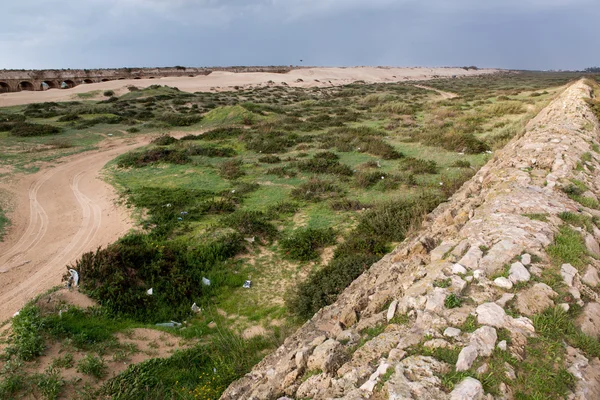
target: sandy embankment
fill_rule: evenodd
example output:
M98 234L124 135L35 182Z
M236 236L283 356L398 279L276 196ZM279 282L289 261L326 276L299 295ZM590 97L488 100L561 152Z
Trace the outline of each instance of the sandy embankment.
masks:
M410 80L425 80L437 77L470 76L500 72L496 69L466 70L462 68L410 68L378 67L355 67L351 68L306 68L294 70L284 74L270 73L237 73L216 71L206 76L186 77L169 77L157 79L122 80L80 85L70 89L52 89L42 92L25 91L21 92L0 94L0 107L41 102L78 100L77 94L97 90L101 91L112 90L119 94L127 92L126 87L132 85L142 88L157 84L177 87L181 90L186 92L232 90L234 86L244 87L261 85L265 85L270 81L278 84L285 83L292 87L318 87L344 85L357 81L364 81L368 83L391 82Z

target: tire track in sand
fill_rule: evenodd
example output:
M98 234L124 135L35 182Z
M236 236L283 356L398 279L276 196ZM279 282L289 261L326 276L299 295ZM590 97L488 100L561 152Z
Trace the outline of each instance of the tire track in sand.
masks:
M66 265L74 263L83 253L111 243L132 227L128 213L114 204L116 197L113 188L100 178L99 174L106 163L121 154L148 143L148 138L141 139L133 145L115 141L115 146L98 151L84 153L65 159L63 164L45 169L35 175L19 177L13 186L8 188L18 200L12 227L6 241L0 244L0 322L10 317L34 296L59 284Z

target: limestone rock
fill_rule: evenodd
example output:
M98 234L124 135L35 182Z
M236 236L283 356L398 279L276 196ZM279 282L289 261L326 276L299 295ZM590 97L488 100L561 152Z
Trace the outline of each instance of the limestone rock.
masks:
M522 263L516 262L511 265L509 272L509 280L514 283L523 282L527 282L531 278L531 274L529 272Z
M355 324L358 320L357 314L354 308L355 307L347 307L342 313L340 317L340 322L346 327L350 327Z
M515 380L516 378L516 374L514 370L511 365L506 362L504 364L505 370L505 374L507 378L511 380Z
M521 263L525 266L529 266L527 265L531 264L531 255L526 253L521 256Z
M497 346L500 350L505 351L507 350L507 344L506 340L503 340L499 342Z
M552 290L549 286L543 283L537 283L531 287L518 293L515 305L518 311L523 314L529 316L543 312L546 308L553 307L554 303L552 299L556 297L557 293Z
M313 354L308 358L307 368L310 370L321 370L329 374L333 374L341 364L343 360L343 347L340 343L333 339L328 339L314 349Z
M458 263L468 269L473 270L477 269L479 265L479 261L483 256L483 251L476 246L471 246L467 252L460 260Z
M483 326L474 331L471 336L470 341L471 345L475 345L477 349L479 355L486 357L491 355L494 349L497 339L497 335L496 331L493 327L487 326Z
M456 371L465 371L471 368L472 365L478 355L478 350L476 345L470 344L462 349L459 354L458 359L456 365Z
M600 304L596 302L589 302L583 309L581 314L576 321L578 325L584 333L591 336L596 337L600 334Z
M312 398L316 397L320 393L324 391L331 386L331 378L322 374L316 375L310 377L304 382L300 385L296 393L296 398Z
M482 384L476 379L469 377L467 377L457 385L456 385L454 389L450 394L450 400L482 400L484 397L484 392Z
M495 279L494 280L494 285L501 288L509 290L512 289L513 285L513 283L508 279L504 277L499 277Z
M451 327L449 327L444 330L443 335L447 337L453 338L457 337L461 334L461 330L457 328Z
M359 342L360 338L360 335L356 332L352 330L344 330L336 336L336 340L342 343L347 343L345 344L351 345Z
M600 282L600 279L598 275L598 271L591 265L587 267L586 271L580 280L584 283L592 287L596 287Z
M441 389L441 381L439 376L451 371L448 365L431 357L421 356L412 356L404 359L397 365L393 374L385 385L389 399L412 399L416 400L421 399L442 399L448 397Z
M389 322L394 316L396 312L396 309L398 305L398 301L394 299L388 308L388 310L386 316L387 321Z
M591 253L596 256L600 256L600 246L597 241L591 234L587 234L585 237L585 243L587 250Z
M573 286L573 281L578 272L576 268L575 268L570 264L562 264L561 269L561 277L562 275L564 281L567 286Z
M452 265L451 272L454 274L465 274L467 273L467 269L462 265L458 263L456 263Z
M441 244L430 252L431 262L435 262L443 260L445 255L450 251L453 249L454 245L452 242L442 242L442 244Z
M477 319L479 324L485 325L489 325L495 327L504 327L505 323L506 315L504 309L495 303L486 303L479 305L476 309Z
M600 360L596 358L589 360L577 349L567 345L566 365L568 366L568 370L576 379L575 395L574 399L579 400L596 399L600 399Z
M499 305L501 307L505 307L508 302L514 299L515 295L516 294L510 293L505 293L501 296L502 297L494 302Z
M445 299L448 294L446 289L435 287L432 293L428 298L425 308L425 312L426 311L434 313L441 313L444 309L444 303Z

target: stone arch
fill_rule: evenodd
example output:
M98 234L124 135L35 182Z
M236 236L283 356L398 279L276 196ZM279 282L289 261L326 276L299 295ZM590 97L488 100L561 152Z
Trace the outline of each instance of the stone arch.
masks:
M100 81L102 82L107 82L111 80L109 79L105 78Z
M133 79L138 80L142 79L140 78L142 77L136 77Z
M196 76L191 74L189 75L188 76L188 77L192 77Z
M91 79L87 78L88 79L84 79L83 82L83 83L88 84L94 83L95 82Z
M56 89L59 87L55 81L50 81L46 80L48 81L43 81L40 86L41 88L41 90Z
M121 77L119 78L117 79L119 80L125 80L125 78Z
M155 77L150 77L147 79L155 79Z
M76 86L75 82L74 82L71 80L68 79L61 82L61 88L65 89L68 88L72 88Z
M10 91L10 88L8 84L4 82L0 82L0 93L6 93Z
M22 91L33 91L35 90L34 86L31 82L27 81L21 81L18 85L19 90Z

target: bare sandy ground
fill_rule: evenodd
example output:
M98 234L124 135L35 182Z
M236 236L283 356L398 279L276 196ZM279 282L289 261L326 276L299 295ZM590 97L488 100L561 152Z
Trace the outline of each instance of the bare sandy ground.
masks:
M186 77L171 77L156 79L120 80L91 84L80 85L71 89L52 89L42 92L32 92L28 91L0 94L0 107L40 102L78 100L77 94L96 90L103 91L111 89L118 95L127 92L127 86L133 85L142 88L157 84L178 87L181 91L194 92L222 91L231 90L236 86L242 87L266 85L271 81L277 84L285 83L292 87L313 87L334 86L347 84L357 81L364 81L368 83L391 82L410 80L427 80L436 77L469 76L494 73L500 71L495 69L466 70L461 68L405 68L383 67L365 67L337 68L325 67L296 69L284 74L268 73L237 73L216 71L206 76Z
M73 263L83 253L111 243L128 231L132 226L129 215L124 208L117 206L114 188L102 180L100 172L106 163L120 154L149 142L149 138L137 138L126 140L104 141L100 150L80 154L63 159L57 166L46 166L36 174L14 176L11 181L0 183L0 188L10 192L16 206L10 216L12 223L8 235L0 245L0 322L10 317L33 297L59 284L68 264Z

